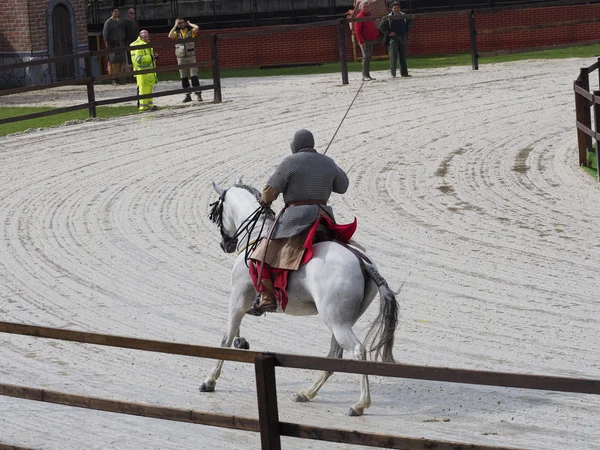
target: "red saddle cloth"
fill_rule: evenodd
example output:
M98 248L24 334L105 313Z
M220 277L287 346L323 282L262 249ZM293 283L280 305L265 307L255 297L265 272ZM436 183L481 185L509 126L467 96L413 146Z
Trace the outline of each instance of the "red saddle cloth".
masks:
M348 242L356 231L357 225L356 217L353 222L348 224L336 224L328 217L322 216L320 221L316 221L310 230L304 244L305 251L301 261L302 266L312 259L313 253L313 243L317 229L321 223L325 223L331 234L333 240ZM289 270L285 269L271 268L266 265L263 269L263 279L270 275L274 282L274 293L284 312L288 302L287 287L288 276ZM253 260L249 267L250 274L255 287L259 284L259 292L262 292L262 287L259 283L258 278L261 268L261 262Z

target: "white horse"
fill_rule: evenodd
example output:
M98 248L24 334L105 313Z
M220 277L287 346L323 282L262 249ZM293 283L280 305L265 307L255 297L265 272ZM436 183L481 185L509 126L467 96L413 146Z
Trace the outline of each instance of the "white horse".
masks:
M289 300L284 313L301 316L318 314L332 332L329 357L341 358L344 350L357 360L366 360L367 350L353 331L353 326L370 305L378 290L380 295L380 311L370 328L365 341L369 352L373 352L374 359L380 359L385 362L393 362L394 335L398 319L398 306L395 296L375 267L363 253L361 259L345 246L331 240L313 245L314 253L312 259L298 270L289 274L287 292ZM239 179L234 186L224 189L213 182L213 186L220 198L212 204L211 218L220 228L222 238L220 246L228 254L266 234L274 220L273 214L263 212L253 230L247 228L249 216L260 214L260 194L256 189L243 185ZM237 335L235 347L239 347L239 329L246 310L252 305L257 296L242 250L236 259L232 271L232 287L229 304L228 329L222 340L221 346L229 348ZM361 416L371 403L368 376L361 375L361 394L358 402L351 407L348 414L352 416ZM308 390L297 392L293 399L298 402L306 402L313 399L333 372L324 372ZM201 385L200 392L213 392L223 364L221 359ZM243 230L250 233L249 237L244 235ZM241 239L238 245L238 236L241 232Z

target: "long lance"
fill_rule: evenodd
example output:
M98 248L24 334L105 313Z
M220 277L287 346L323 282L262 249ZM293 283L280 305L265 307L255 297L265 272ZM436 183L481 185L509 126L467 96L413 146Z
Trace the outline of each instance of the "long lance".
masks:
M352 101L346 111L336 130L323 154L326 154L330 146L335 138L345 119L354 103L360 92L364 84L364 80L360 86L355 95Z

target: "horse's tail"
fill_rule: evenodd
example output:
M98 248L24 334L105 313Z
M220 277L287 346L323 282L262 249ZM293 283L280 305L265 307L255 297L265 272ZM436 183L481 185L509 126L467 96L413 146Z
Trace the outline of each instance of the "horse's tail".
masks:
M380 308L379 313L370 327L365 339L365 344L369 352L374 360L380 359L384 362L394 362L393 351L395 332L398 322L398 303L396 299L396 294L389 287L386 281L380 274L375 266L363 260L365 270L370 279L374 281L379 290L380 298Z

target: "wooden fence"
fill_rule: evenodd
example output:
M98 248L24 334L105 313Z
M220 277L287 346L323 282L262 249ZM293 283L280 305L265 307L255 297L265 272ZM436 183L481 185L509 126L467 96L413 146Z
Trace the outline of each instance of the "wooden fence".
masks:
M589 154L594 154L598 182L600 180L600 169L598 171L600 130L600 91L590 92L590 75L593 71L598 70L598 82L600 86L600 57L591 67L581 68L579 76L574 83L576 121L578 148L578 160L580 166L592 167L592 162ZM593 111L593 127L592 124L592 109ZM595 141L595 147L592 142L593 138Z
M423 450L427 449L446 450L465 448L473 450L500 450L509 448L402 436L386 435L349 430L310 426L294 423L280 422L278 414L275 367L281 367L342 372L424 380L591 394L600 394L600 380L493 372L411 365L348 360L209 347L160 341L148 340L5 322L0 322L0 332L90 344L171 354L255 364L255 369L259 419L117 401L52 391L30 387L0 384L0 395L110 412L156 418L260 433L263 450L281 450L281 436L384 448Z
M346 50L345 35L347 24L343 18L336 20L297 25L286 25L270 27L266 30L258 29L225 34L214 34L181 40L180 42L210 40L211 60L179 65L175 65L140 71L109 74L94 76L92 72L92 60L97 57L98 61L112 53L123 53L134 49L153 48L167 48L172 51L173 43L165 42L132 47L111 48L51 58L47 58L0 66L0 73L13 69L44 65L49 65L62 61L84 60L85 77L71 79L39 85L22 87L5 90L0 90L0 97L7 95L72 85L87 85L87 102L73 106L57 108L47 111L0 119L0 124L32 119L83 109L88 109L90 118L96 118L96 107L100 106L185 93L197 92L199 90L214 90L214 103L222 102L221 81L219 62L219 40L236 39L254 35L266 35L302 29L307 29L337 25L342 79L342 84L349 84ZM176 89L144 95L135 95L102 100L95 99L94 83L109 80L113 80L138 74L171 72L179 69L192 67L211 67L213 84L186 88Z
M214 103L220 103L222 98L217 34L195 38L209 40L211 52L211 60L138 71L94 76L92 70L92 59L106 56L111 53L123 53L136 49L169 47L171 51L173 43L149 44L140 46L105 49L51 58L40 59L8 65L0 66L0 73L6 70L36 66L46 64L50 65L60 61L84 60L85 77L65 80L58 82L32 86L28 86L4 90L0 90L0 97L23 92L28 92L70 85L87 85L87 102L72 106L57 108L47 111L0 119L0 124L32 119L84 109L88 109L90 118L96 118L96 108L100 106L178 94L195 92L205 90L214 90ZM109 80L113 80L138 74L171 72L179 69L193 67L210 67L212 71L212 84L195 87L176 89L144 95L134 95L103 100L96 100L95 96L94 83ZM184 41L192 41L191 38Z

